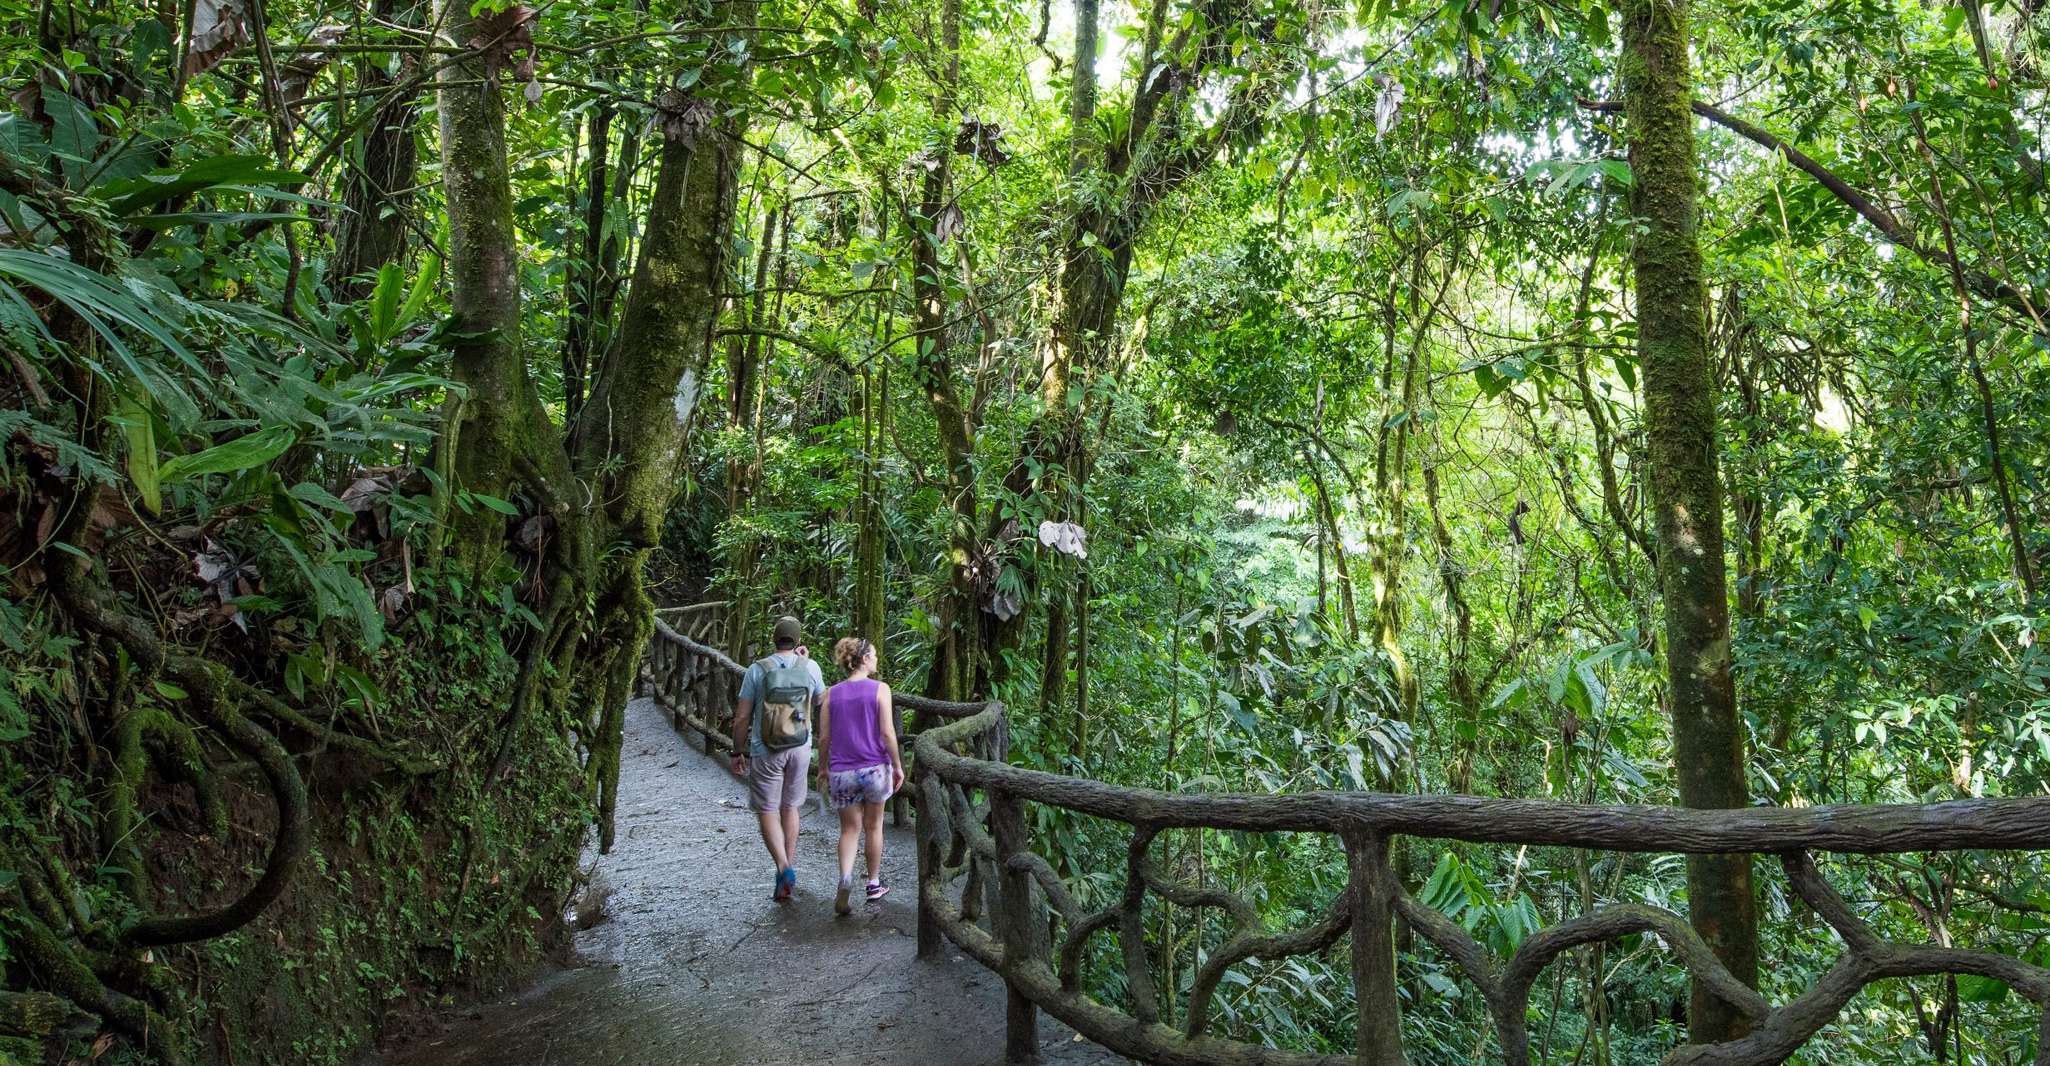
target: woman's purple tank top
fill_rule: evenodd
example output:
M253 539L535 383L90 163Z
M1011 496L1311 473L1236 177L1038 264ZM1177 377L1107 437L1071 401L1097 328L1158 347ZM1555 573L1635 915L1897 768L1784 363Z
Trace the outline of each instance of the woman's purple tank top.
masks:
M873 679L842 681L828 689L829 770L836 773L890 763L878 722L879 682Z

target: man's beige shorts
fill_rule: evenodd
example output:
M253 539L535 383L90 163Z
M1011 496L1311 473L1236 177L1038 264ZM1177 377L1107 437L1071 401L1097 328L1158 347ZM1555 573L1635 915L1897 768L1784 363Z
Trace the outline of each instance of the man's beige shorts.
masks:
M762 812L801 808L807 797L807 776L812 753L809 743L794 748L770 752L763 756L749 759L750 806L753 811Z

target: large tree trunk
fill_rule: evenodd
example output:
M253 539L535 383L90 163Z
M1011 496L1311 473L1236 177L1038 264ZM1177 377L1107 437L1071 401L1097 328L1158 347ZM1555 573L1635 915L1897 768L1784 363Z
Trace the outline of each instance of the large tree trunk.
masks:
M1648 446L1658 542L1658 571L1666 615L1667 655L1676 770L1683 804L1700 808L1738 808L1746 805L1745 740L1733 693L1713 370L1706 337L1706 291L1698 234L1698 169L1690 105L1688 33L1684 0L1633 0L1624 7L1622 71L1633 173L1633 213L1643 227L1633 247L1640 355L1644 375ZM1757 931L1750 856L1690 856L1688 881L1692 924L1739 980L1756 985ZM1745 1028L1737 1013L1696 983L1689 1013L1691 1041L1705 1043L1731 1039Z
M599 724L593 749L602 846L611 846L623 708L632 671L651 626L651 605L643 588L643 561L659 539L712 347L725 275L725 251L734 208L738 131L697 127L682 118L701 105L673 95L662 103L671 120L663 141L647 227L613 353L593 376L591 394L576 428L574 453L578 474L591 485L601 510L593 516L588 559L596 611L584 640L583 691L594 702Z
M597 479L593 489L617 538L636 550L656 545L671 496L686 429L696 405L711 348L725 272L725 246L734 207L737 130L707 130L696 136L665 135L661 149L657 181L615 351L599 370L577 432L575 452L580 473Z

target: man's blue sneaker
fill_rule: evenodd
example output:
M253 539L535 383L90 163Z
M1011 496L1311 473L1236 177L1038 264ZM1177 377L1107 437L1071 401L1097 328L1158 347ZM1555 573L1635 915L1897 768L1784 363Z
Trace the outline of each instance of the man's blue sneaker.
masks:
M794 868L786 868L778 872L776 879L774 893L772 898L777 901L786 901L790 899L794 892L796 877Z

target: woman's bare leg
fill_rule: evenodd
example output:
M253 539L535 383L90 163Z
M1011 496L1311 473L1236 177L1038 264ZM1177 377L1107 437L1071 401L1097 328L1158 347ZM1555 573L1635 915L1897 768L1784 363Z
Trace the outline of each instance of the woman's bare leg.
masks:
M883 830L885 804L878 802L864 802L859 809L866 833L866 860L868 881L873 882L879 881L884 837ZM847 865L847 869L851 870L851 861L843 860Z
M840 831L838 846L839 872L842 878L851 877L855 861L855 854L861 832L864 811L863 806L850 806L839 809Z

